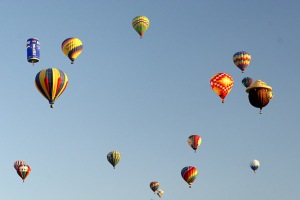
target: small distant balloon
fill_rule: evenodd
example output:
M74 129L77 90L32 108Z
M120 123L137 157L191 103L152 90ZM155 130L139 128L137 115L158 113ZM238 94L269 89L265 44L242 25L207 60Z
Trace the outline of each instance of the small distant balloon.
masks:
M121 154L117 151L112 151L107 154L107 158L108 162L113 166L114 170L117 164L118 164L121 159Z
M139 16L135 17L132 21L132 25L135 30L140 36L140 38L142 38L144 34L147 30L149 27L150 23L149 19L145 16Z
M191 186L197 177L198 173L197 169L195 167L191 166L188 166L184 167L181 171L181 175L183 179L187 182L190 188L191 188Z
M236 53L233 55L233 60L234 64L242 71L242 74L246 68L247 68L250 63L251 59L251 55L245 51L241 51Z
M30 174L31 170L30 166L28 165L23 165L19 166L19 167L17 171L18 175L22 178L23 182L24 182L28 175Z
M258 168L259 168L260 164L258 160L253 160L250 164L251 169L254 171L255 174Z
M157 195L161 198L163 196L164 192L162 189L159 189L157 193Z
M202 140L200 136L198 135L192 135L188 137L188 144L196 153L197 148L201 145Z
M242 84L247 88L248 87L252 84L253 81L251 77L244 77L242 80Z
M35 65L33 64L39 62L40 58L40 43L38 39L36 38L29 38L27 41L26 48L27 46L27 61L33 65Z
M154 181L150 183L150 187L151 189L154 193L158 190L159 186L159 183L156 181Z
M23 160L18 160L14 162L14 166L15 170L18 170L21 165L26 165L26 162Z
M233 86L234 82L233 77L232 79L231 75L221 72L222 73L215 74L210 80L210 85L213 91L222 99L222 103L224 103L224 101L227 95L228 95L231 90Z
M68 38L63 41L61 47L64 54L71 60L71 64L73 64L76 58L81 54L83 49L83 45L80 39L72 37L73 38Z

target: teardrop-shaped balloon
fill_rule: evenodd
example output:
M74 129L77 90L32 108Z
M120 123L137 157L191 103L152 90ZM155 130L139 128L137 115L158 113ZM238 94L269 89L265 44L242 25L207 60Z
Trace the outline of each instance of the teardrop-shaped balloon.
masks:
M244 51L242 51L235 53L233 56L233 60L234 64L242 71L242 74L246 68L250 63L251 59L251 55L248 53Z
M254 172L255 174L258 168L259 168L260 164L258 160L254 160L250 163L250 167Z
M197 177L198 173L197 169L195 167L191 166L188 166L184 167L181 171L181 175L183 179L187 182L190 188L191 188L191 186Z
M80 39L72 37L73 38L68 38L62 42L62 43L61 47L64 54L71 60L71 64L73 64L76 58L81 54L83 49L83 45Z
M48 100L51 108L53 108L55 100L63 93L66 88L68 84L68 78L66 74L62 71L58 69L54 68L50 68L42 70L36 75L35 82L36 87L41 94Z
M17 171L18 175L22 178L23 182L24 182L24 181L30 173L31 171L31 169L29 165L23 165L19 166L19 167Z
M117 151L112 151L107 154L107 159L111 165L115 168L115 167L119 162L121 159L121 154Z
M195 153L197 149L200 145L202 141L201 137L198 135L192 135L188 137L188 143L191 148L194 149Z
M233 77L232 79L231 75L221 72L222 73L215 74L210 80L210 85L213 91L222 99L222 102L223 104L226 97L229 93L231 90L233 86L234 82Z
M248 87L252 84L253 81L251 77L244 77L242 80L242 84L247 88Z
M145 16L139 16L135 17L132 21L132 25L135 30L140 36L140 38L142 38L144 34L147 30L149 27L150 23L149 19Z
M159 183L156 181L154 181L150 183L150 187L151 189L154 193L158 190L159 186Z

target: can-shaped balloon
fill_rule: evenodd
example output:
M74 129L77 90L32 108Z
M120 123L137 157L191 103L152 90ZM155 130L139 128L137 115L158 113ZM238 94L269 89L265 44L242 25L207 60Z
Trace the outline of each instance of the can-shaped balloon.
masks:
M34 62L35 63L39 62L40 56L40 43L38 39L36 38L29 38L27 41L26 48L27 46L27 58L28 62L32 63L34 66Z

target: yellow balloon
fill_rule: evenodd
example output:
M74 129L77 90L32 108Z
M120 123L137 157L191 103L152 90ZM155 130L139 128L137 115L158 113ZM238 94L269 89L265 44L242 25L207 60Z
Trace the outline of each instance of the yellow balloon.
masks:
M73 64L75 59L81 54L83 47L82 41L77 38L66 38L68 39L64 40L61 46L63 53L71 60L71 64Z

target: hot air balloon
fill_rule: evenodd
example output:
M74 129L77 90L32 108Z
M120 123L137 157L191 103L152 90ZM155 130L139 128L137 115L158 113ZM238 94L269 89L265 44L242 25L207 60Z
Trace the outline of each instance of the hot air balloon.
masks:
M260 108L260 115L262 111L262 108L268 105L269 101L273 98L272 87L269 86L264 82L260 80L256 80L258 81L253 82L250 86L246 88L246 92L249 93L248 98L251 105L257 108Z
M159 183L156 181L154 181L150 183L150 187L151 189L154 193L158 190L159 186Z
M150 23L149 19L145 16L139 16L135 17L132 21L132 25L135 30L140 36L140 38L142 38L144 34L147 30L150 24Z
M107 154L107 159L111 165L115 168L115 167L119 162L121 158L121 154L118 152L116 151L112 151Z
M83 49L83 45L81 41L77 38L66 38L68 39L64 40L61 46L63 53L71 60L71 64L73 64L75 59L80 55Z
M244 77L242 80L242 84L247 88L248 87L252 84L253 81L251 77Z
M242 51L235 53L233 56L233 60L234 64L242 71L242 74L246 68L250 63L251 59L251 55L248 53L244 51Z
M162 189L159 189L157 193L157 195L161 198L163 196L164 192Z
M250 164L251 169L254 171L255 174L258 168L259 168L260 164L258 160L253 160Z
M23 160L18 160L14 162L14 166L15 170L18 170L19 168L19 166L24 165L26 165L26 162Z
M50 68L42 70L36 75L35 82L36 87L41 94L48 100L51 108L53 108L55 100L63 93L67 86L68 82L68 78L66 74L62 71L58 69L54 68Z
M188 137L188 143L191 148L194 149L195 153L197 149L200 145L202 141L201 137L198 135L192 135Z
M40 43L38 39L36 38L29 38L27 41L26 48L27 46L27 58L28 62L32 63L34 66L34 62L35 63L39 62L40 56Z
M23 182L24 182L24 181L30 173L31 171L31 169L29 165L23 165L19 166L19 167L17 171L18 175L22 178Z
M222 73L215 74L210 80L210 85L213 91L222 99L222 103L224 103L224 100L225 98L231 90L233 86L234 81L232 77L228 74L224 73L220 72Z
M181 170L181 172L182 178L188 183L190 188L191 188L191 186L195 180L198 174L198 172L196 168L192 166L187 166L185 167Z

